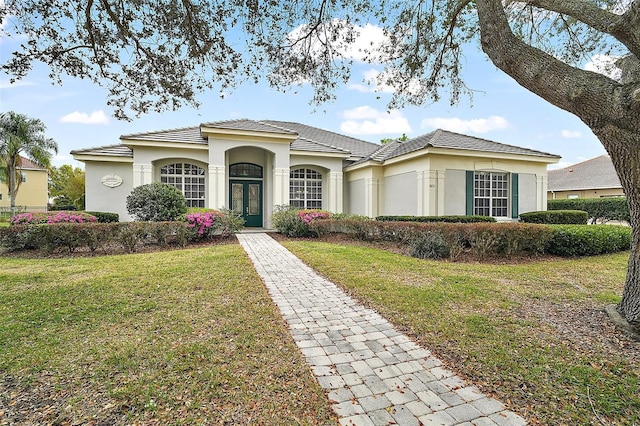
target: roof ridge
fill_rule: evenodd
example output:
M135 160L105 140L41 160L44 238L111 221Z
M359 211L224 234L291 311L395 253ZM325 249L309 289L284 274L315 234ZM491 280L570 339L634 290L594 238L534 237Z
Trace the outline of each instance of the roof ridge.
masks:
M193 130L201 128L198 126L186 126L188 127L174 128L166 129L162 130L145 132L128 134L122 135L121 134L120 139L129 137L140 136L152 135L157 134L170 132L188 130Z
M604 157L610 158L611 157L607 154L602 154L602 155L588 159L582 161L577 163L572 164L561 169L556 169L559 170L563 170L572 168L578 166L584 165L585 163L589 163L601 158Z
M70 151L71 154L82 151L96 150L99 149L112 148L123 147L128 149L130 150L132 149L123 144L111 144L109 145L103 145L84 149L74 150Z
M335 131L325 129L301 123L297 123L289 121L269 120L263 120L266 121L270 121L278 123L286 123L295 124L309 128L312 128L336 135L340 137L345 138L351 139L358 142L363 142L370 145L379 146L378 144L361 139L335 132ZM291 130L290 128L286 130Z
M368 156L367 159L372 159L378 161L384 160L385 154L392 154L395 149L403 143L396 139L382 145Z
M303 137L298 134L298 139L304 140L315 144L323 146L342 151L347 153L351 153L352 152L344 148L338 147L337 146L322 142L318 141L305 137Z
M558 157L560 156L546 152L520 146L499 142L489 139L479 137L471 135L464 134L443 129L436 129L443 133L447 133L460 136L471 138L482 141L496 144L512 148L522 149L550 156Z

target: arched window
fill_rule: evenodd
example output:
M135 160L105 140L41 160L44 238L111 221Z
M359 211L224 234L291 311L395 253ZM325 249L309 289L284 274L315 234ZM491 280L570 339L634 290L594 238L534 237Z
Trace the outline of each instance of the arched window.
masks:
M297 168L290 171L290 203L293 207L305 209L322 209L322 174L314 170L307 168Z
M205 170L197 165L186 163L174 163L162 167L160 170L160 181L178 188L184 195L187 201L187 207L205 207Z

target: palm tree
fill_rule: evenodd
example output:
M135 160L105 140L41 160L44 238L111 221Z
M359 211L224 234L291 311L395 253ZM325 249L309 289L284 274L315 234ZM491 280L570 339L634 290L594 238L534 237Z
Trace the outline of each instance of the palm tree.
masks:
M22 155L43 168L49 168L52 155L58 152L58 145L54 140L43 136L46 128L41 120L29 118L25 115L11 111L0 113L0 180L8 183L10 203L10 213L12 217L15 213L15 201L21 182Z

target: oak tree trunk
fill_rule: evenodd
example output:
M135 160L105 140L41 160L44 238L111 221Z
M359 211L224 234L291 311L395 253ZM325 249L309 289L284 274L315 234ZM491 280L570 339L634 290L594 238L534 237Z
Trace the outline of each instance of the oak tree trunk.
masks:
M552 104L577 116L594 132L609 154L625 192L630 210L632 233L632 243L623 295L616 309L640 336L640 80L637 73L630 73L619 82L600 74L573 67L542 51L525 43L513 34L507 19L502 0L476 0L481 36L482 49L495 65L524 87ZM638 56L631 55L629 59L637 63Z
M606 127L598 130L596 134L607 150L616 169L627 198L628 206L629 204L632 232L632 242L625 284L621 301L617 306L618 311L640 334L640 134L622 131L613 127Z

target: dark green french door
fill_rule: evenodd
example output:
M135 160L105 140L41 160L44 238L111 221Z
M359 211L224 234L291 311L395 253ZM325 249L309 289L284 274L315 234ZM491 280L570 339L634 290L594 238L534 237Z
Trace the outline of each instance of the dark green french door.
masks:
M262 181L232 180L230 183L230 203L231 209L240 214L244 218L246 227L263 227L263 216L262 212L263 208L262 195Z

